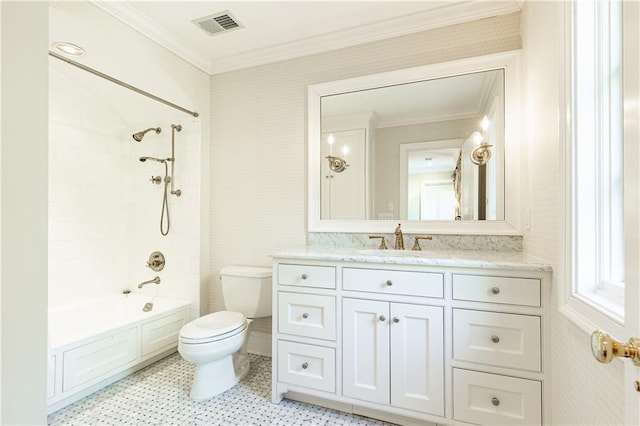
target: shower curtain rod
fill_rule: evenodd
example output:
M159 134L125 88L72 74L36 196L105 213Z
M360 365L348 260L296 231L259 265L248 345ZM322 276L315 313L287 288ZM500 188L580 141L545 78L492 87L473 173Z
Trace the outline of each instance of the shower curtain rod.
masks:
M49 51L49 55L54 57L76 67L119 85L142 95L191 115L194 117L199 117L198 113L181 107L175 104L136 87L115 78L82 64L65 57L52 51Z

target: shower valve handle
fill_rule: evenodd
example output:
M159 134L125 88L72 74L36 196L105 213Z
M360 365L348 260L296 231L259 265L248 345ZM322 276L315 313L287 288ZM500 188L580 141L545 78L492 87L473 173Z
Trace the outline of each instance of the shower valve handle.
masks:
M162 182L162 178L159 176L151 176L150 181L155 184L159 184L158 185Z

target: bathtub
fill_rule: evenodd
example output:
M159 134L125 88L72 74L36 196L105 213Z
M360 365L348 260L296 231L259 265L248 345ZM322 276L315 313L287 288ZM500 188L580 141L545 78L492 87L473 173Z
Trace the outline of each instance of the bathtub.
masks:
M49 413L55 411L176 351L180 328L190 320L191 302L186 300L130 293L90 301L85 303L50 309L48 316L49 346L47 404ZM152 309L146 313L143 309L148 302L154 303Z

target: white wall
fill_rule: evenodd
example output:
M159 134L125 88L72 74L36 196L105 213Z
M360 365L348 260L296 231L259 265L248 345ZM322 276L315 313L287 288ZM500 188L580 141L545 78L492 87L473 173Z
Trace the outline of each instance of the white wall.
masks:
M49 239L49 285L50 307L54 308L130 289L145 294L186 298L195 301L194 316L199 314L201 260L201 197L206 194L201 185L203 164L201 153L203 142L208 136L208 76L149 40L90 3L57 3L52 5L50 41L70 41L85 47L88 53L78 61L182 106L199 112L203 120L168 107L55 59L50 59L51 83ZM171 156L171 124L181 124L183 130L175 135L175 188L182 191L182 197L168 196L171 225L168 236L161 236L159 226L164 185L154 185L148 181L152 175L164 177L164 165L154 162L138 162L140 156L167 157ZM166 257L165 270L156 273L144 266L152 251L161 251ZM156 126L162 127L162 133L149 132L139 144L130 137L133 132ZM157 275L161 277L161 284L137 289L139 283Z
M562 4L554 2L525 2L522 13L523 69L523 155L526 161L522 175L526 206L531 209L531 228L524 233L524 250L551 263L556 273L563 255L559 251L560 226L559 207L559 154L562 149L558 122L560 112L559 105L561 66L559 49L562 45L561 16ZM550 341L552 348L552 394L549 401L552 405L552 423L559 425L583 425L622 424L624 420L623 368L620 361L605 366L594 361L590 353L589 336L569 321L558 310L558 289L566 283L554 272L552 287L552 335Z
M46 380L47 246L47 51L47 4L40 2L0 2L2 54L1 108L2 114L0 155L1 161L1 251L2 255L1 286L1 381L0 423L4 425L46 424ZM27 15L30 25L23 24Z
M519 15L513 14L452 26L242 70L211 76L211 123L212 127L211 164L211 244L213 277L209 302L210 311L223 309L223 299L217 273L225 264L271 265L269 254L276 250L304 245L307 240L307 113L306 106L308 85L520 48ZM268 321L257 322L255 330L270 333Z

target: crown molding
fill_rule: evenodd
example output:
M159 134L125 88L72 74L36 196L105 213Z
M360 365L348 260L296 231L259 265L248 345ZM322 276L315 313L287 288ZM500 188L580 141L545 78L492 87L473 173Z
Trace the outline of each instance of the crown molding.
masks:
M97 6L183 59L210 75L276 62L404 35L520 11L522 5L522 1L474 1L452 2L451 4L419 13L349 29L242 53L213 60L200 52L195 50L183 40L171 36L167 30L125 2L119 2L99 0L90 0Z
M89 0L95 5L142 34L156 43L162 46L181 58L208 74L212 75L211 66L211 60L194 49L186 42L171 35L168 31L146 15L134 8L124 1Z

